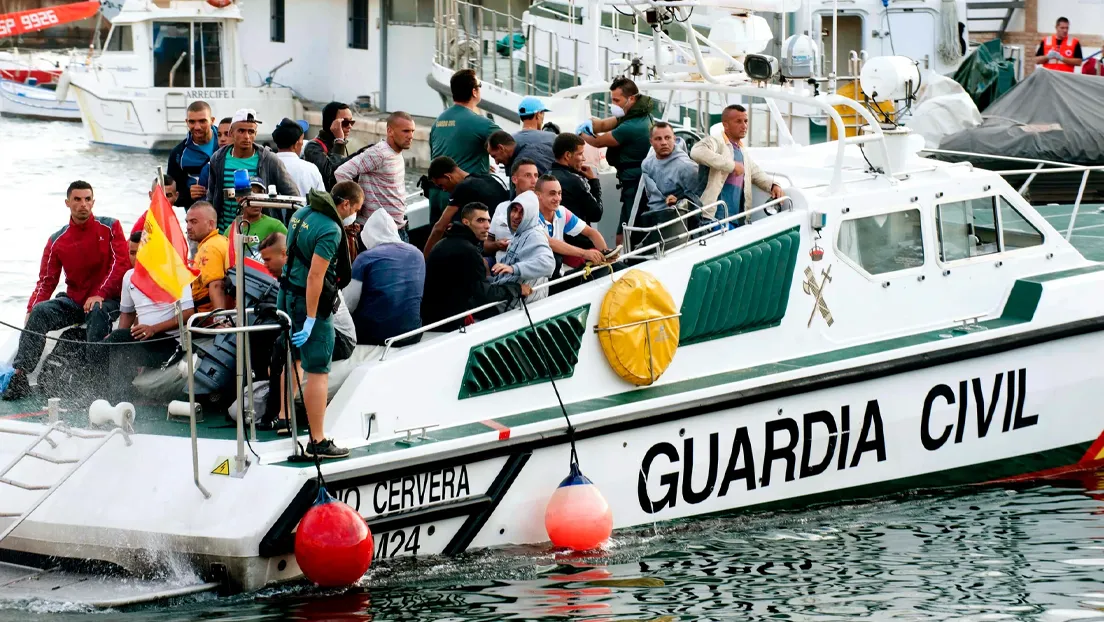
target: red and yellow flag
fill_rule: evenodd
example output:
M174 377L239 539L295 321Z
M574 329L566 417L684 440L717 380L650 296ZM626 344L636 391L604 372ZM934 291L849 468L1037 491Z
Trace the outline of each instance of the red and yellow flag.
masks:
M199 271L191 268L187 259L188 244L177 218L162 189L158 187L154 192L150 207L146 214L142 242L138 250L132 284L153 301L163 303L174 303L180 299L184 291L198 275Z

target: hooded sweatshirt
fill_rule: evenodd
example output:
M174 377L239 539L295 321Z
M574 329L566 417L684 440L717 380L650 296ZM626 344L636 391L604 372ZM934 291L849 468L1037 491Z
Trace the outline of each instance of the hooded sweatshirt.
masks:
M382 345L386 339L421 327L420 313L425 275L425 263L423 255L416 247L401 240L394 220L383 210L377 210L369 217L359 235L367 250L358 255L352 266L352 280L342 293L352 311L359 344ZM412 342L420 339L419 334Z
M653 150L642 163L642 170L645 176L645 188L647 195L648 210L653 211L666 208L666 196L673 195L678 199L689 199L695 203L700 203L700 182L699 167L681 147L677 145L674 150L667 158L659 159Z
M534 287L546 282L555 270L555 258L550 246L545 228L539 221L539 201L534 191L527 191L515 198L509 205L520 204L524 209L521 221L516 229L512 229L512 238L503 258L500 263L513 267L513 274L501 274L494 278L494 283L525 283ZM547 290L543 289L533 293L527 298L527 302L533 302L547 296Z

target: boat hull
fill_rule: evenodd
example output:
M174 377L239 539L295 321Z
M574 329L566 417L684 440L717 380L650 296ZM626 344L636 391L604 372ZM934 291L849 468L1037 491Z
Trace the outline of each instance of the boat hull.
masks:
M80 111L75 100L71 97L59 102L53 90L28 85L6 80L0 80L0 114L6 116L48 120L80 121Z
M629 531L666 521L784 507L795 508L909 491L1065 473L1099 467L1101 422L1093 395L1104 378L1090 354L1104 348L1104 318L961 346L830 369L817 365L789 374L783 365L750 383L734 372L731 383L703 379L679 392L643 389L602 400L600 409L570 406L580 464L611 504L616 530ZM316 495L313 464L286 463L287 441L254 444L263 459L242 480L203 473L200 478L215 494L207 503L183 476L171 487L155 472L133 473L133 463L186 454L188 438L137 437L134 446L105 456L95 473L73 478L81 493L54 496L26 521L2 546L39 555L105 560L139 573L187 562L204 580L223 580L245 591L300 576L293 554L293 529ZM456 554L472 548L547 543L543 520L546 502L568 470L570 440L556 408L525 413L531 424L513 426L488 419L469 433L383 440L354 449L353 458L324 465L328 489L365 516L375 535L377 560L413 555ZM229 443L205 443L199 451L202 466L232 452ZM88 516L88 504L103 497L116 501Z
M1104 375L1092 369L1090 353L1104 346L1104 333L1097 332L976 357L956 352L957 362L930 365L928 356L791 380L700 398L692 391L677 403L613 419L591 421L584 415L573 417L578 455L584 472L603 492L612 507L616 529L631 529L671 520L780 507L796 508L896 493L1092 469L1100 464L1100 447L1094 446L1104 427L1092 394ZM400 476L329 477L327 484L377 526L377 557L409 555L416 540L419 554L456 553L469 548L547 542L543 516L548 499L568 470L570 446L564 433L523 441L479 448L480 462L453 457L419 468L408 466ZM485 496L483 508L460 519L448 518L458 501ZM463 495L449 495L445 482L467 482Z

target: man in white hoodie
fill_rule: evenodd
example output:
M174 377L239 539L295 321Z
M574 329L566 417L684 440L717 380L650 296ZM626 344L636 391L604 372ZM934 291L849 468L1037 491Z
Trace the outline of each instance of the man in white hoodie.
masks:
M360 234L366 250L358 255L352 265L352 279L343 291L345 300L352 312L358 343L368 345L383 345L386 339L421 327L420 312L426 271L424 256L417 248L401 240L397 225L387 210L379 209L371 213ZM399 346L417 342L421 337L417 335L408 342L395 342Z
M520 194L505 208L512 237L502 260L491 268L494 283L516 282L528 285L533 289L546 282L554 273L556 262L544 225L539 220L539 200L536 194L530 190ZM533 292L526 298L526 302L533 302L548 295L547 287Z
M506 200L497 205L492 219L490 233L493 238L484 243L485 254L489 255L493 254L496 262L501 262L505 255L509 242L514 235L508 221L508 207L514 200ZM526 158L518 158L513 164L511 172L511 180L517 197L528 191L534 190L539 176L537 164L533 160Z

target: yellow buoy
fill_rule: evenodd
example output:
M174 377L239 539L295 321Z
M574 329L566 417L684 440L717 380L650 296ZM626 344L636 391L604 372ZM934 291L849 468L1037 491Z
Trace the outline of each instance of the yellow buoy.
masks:
M673 299L664 287L652 274L633 268L618 279L604 297L599 314L597 330L602 349L613 370L622 378L635 385L644 386L652 384L665 370L673 359L679 340L679 313Z

